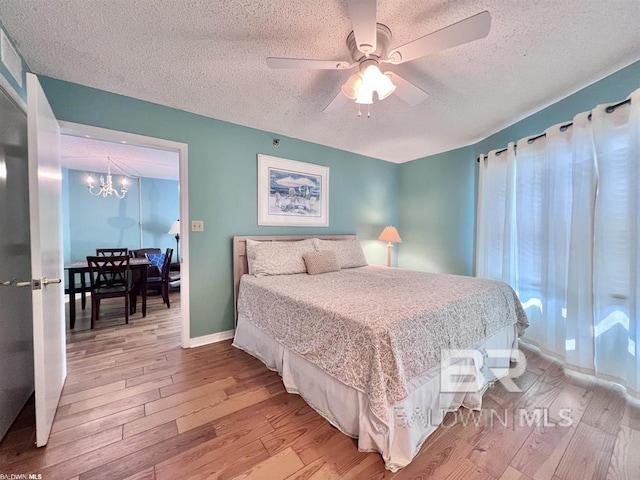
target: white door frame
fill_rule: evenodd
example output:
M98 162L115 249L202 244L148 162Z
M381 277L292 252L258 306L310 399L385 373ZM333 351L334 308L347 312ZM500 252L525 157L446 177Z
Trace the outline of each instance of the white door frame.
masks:
M188 144L147 136L65 121L58 121L62 134L115 142L156 149L174 151L179 154L179 188L181 229L180 234L180 245L181 309L182 325L181 344L183 348L190 348L189 263L189 227L188 186Z

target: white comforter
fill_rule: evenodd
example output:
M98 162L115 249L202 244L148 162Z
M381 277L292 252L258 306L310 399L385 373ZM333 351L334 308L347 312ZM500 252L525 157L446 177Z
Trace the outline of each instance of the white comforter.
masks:
M519 333L525 329L528 322L517 296L510 286L500 282L460 276L436 274L370 266L311 276L306 274L259 277L244 275L241 280L238 302L238 311L265 333L345 384L368 395L372 411L380 420L385 420L388 407L401 401L407 396L407 383L439 363L441 350L470 348L507 325L517 324Z

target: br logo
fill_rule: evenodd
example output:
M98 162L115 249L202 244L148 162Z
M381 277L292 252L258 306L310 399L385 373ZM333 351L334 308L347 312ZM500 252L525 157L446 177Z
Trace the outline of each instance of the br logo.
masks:
M470 393L481 392L487 382L499 380L508 392L519 392L523 391L512 381L526 371L526 357L519 349L488 349L484 350L468 349L454 350L442 350L440 378L440 393L454 393L459 392Z

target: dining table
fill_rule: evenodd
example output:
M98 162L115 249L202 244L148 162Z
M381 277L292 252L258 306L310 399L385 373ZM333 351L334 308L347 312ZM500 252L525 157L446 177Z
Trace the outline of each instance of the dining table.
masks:
M90 272L87 261L78 261L64 267L67 272L67 289L69 296L69 306L70 328L74 329L76 318L76 293L80 291L84 294L90 282L87 278ZM146 258L130 258L129 263L130 270L139 272L139 283L142 300L142 316L146 318L147 296L147 289L148 267L152 263ZM80 289L76 284L76 277L80 275ZM85 306L83 301L83 308Z

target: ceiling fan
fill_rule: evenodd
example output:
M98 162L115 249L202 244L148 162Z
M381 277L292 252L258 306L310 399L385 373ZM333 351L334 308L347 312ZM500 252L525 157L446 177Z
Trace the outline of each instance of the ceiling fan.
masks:
M268 57L266 63L271 69L304 69L347 70L359 66L359 71L350 76L340 92L322 112L327 113L334 113L350 100L354 100L359 105L372 105L374 91L380 101L394 93L412 107L424 101L430 94L393 72L380 70L380 64L387 63L395 65L410 61L436 52L486 37L490 31L491 19L489 12L484 11L389 51L387 50L392 38L391 30L386 26L376 22L376 0L346 0L353 27L353 31L348 35L346 42L351 54L352 61L342 61Z

